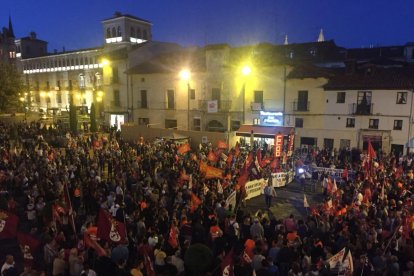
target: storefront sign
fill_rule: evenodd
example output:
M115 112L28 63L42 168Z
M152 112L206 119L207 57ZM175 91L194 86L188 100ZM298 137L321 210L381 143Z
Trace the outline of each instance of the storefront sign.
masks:
M283 148L283 140L284 136L281 134L277 134L276 136L275 134L274 145L274 156L276 157L280 157L282 156Z
M260 119L261 125L268 126L282 126L283 124L283 113L279 112L272 112L260 111Z

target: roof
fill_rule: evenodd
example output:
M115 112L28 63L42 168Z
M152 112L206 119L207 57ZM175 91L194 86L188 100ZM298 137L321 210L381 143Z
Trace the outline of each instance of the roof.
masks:
M343 71L345 69L341 68L330 68L320 67L309 65L301 65L303 66L294 67L294 69L288 74L287 78L290 79L294 79L315 78L329 78L334 76L339 72Z
M385 46L385 47L363 48L358 48L348 49L347 51L348 55L347 57L351 59L364 60L369 60L381 57L384 58L393 58L395 59L404 58L404 46Z
M248 125L242 125L236 132L236 136L249 136L253 133L254 137L273 137L277 134L289 135L293 129L293 127L274 126L270 126Z
M123 14L119 12L115 12L114 16L113 17L102 20L102 21L106 21L111 20L122 17L130 18L131 19L141 21L146 23L151 24L151 22L147 20L141 18L128 14Z
M203 49L199 49L191 50L186 49L167 53L165 53L158 55L151 59L135 66L128 70L127 74L145 74L164 73L168 73L179 72L184 67L192 68L190 69L194 72L206 71L205 53Z
M19 39L15 39L18 40L27 40L40 42L44 43L48 43L47 41L41 40L36 38L36 39L31 38L30 36L25 36L27 37L23 37Z
M394 67L390 68L381 68L373 66L369 64L365 64L365 65L356 69L354 73L344 72L333 77L324 85L324 90L365 90L380 89L385 90L410 89L414 89L414 67L402 67L398 68Z

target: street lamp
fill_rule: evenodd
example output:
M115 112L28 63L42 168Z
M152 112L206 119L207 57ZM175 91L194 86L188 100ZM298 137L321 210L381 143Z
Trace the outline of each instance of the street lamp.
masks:
M190 82L191 74L189 70L185 69L180 72L180 78L185 81L187 82L187 129L189 132L190 128L190 93L191 89L190 86Z
M242 89L243 105L243 124L245 124L245 99L246 81L244 78L243 83ZM242 68L242 72L243 76L247 77L251 72L251 68L247 65L246 65Z

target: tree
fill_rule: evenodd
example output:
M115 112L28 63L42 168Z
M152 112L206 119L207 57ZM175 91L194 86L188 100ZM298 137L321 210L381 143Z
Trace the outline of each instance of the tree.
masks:
M22 76L14 65L9 64L0 62L0 111L4 111L14 107L18 107L19 103L19 94L24 92L24 86L22 80Z
M90 115L90 122L91 126L90 128L91 132L96 132L97 130L96 114L96 110L95 105L94 103L91 104Z
M72 97L70 98L69 111L69 117L70 129L73 134L77 134L77 124L78 126L77 115L76 106L74 106Z

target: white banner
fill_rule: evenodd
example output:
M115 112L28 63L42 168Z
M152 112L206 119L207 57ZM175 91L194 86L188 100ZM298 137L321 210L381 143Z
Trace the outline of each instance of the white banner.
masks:
M247 192L246 200L251 198L256 197L262 194L267 183L267 181L266 180L262 178L262 179L250 181L245 184L246 194Z
M279 173L272 173L272 183L273 187L282 187L286 185L287 184L292 182L294 178L294 173L292 172L281 172Z
M216 100L210 100L212 101L208 101L207 104L208 108L207 109L208 113L217 113L218 111L218 101Z
M329 265L332 273L334 270L339 275L352 275L353 271L353 262L351 252L349 250L345 257L345 255L346 251L344 247L343 249L329 259L328 260Z

